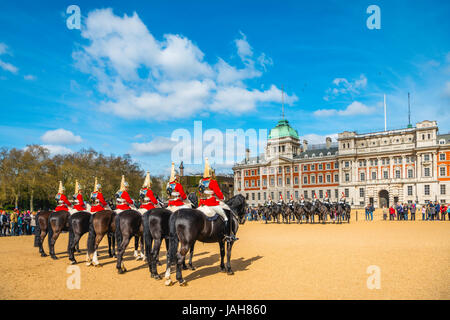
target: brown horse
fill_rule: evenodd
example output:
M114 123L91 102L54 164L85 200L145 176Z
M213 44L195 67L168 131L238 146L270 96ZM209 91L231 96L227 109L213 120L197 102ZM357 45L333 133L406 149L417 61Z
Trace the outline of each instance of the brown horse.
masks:
M89 229L88 243L87 244L88 249L86 261L86 265L100 266L99 262L97 258L97 253L98 247L104 236L107 234L108 240L108 249L110 257L116 257L115 248L115 236L114 234L116 230L115 219L115 212L111 210L104 210L92 214Z

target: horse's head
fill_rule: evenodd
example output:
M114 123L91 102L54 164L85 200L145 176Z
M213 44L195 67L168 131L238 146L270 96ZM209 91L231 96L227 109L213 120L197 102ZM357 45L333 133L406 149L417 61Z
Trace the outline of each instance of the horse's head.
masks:
M240 221L245 215L246 201L244 196L240 194L238 194L226 201L226 203L238 216Z

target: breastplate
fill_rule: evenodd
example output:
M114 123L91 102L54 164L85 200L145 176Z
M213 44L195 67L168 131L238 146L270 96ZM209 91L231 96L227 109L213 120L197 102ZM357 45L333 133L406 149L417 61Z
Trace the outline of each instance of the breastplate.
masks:
M175 200L180 199L180 193L177 191L175 191L176 184L174 181L173 183L169 183L168 186L169 187L173 190L172 191L170 196L170 200Z

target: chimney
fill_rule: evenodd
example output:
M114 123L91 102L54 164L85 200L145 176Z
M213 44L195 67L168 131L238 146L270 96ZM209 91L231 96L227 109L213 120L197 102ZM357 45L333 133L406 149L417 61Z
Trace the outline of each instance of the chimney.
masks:
M303 140L303 152L306 152L308 148L308 144L307 140Z
M248 147L245 152L245 160L248 164L249 161L250 155L250 150Z
M330 149L332 140L331 139L330 137L326 137L326 149Z
M183 177L184 175L184 170L183 161L182 161L179 167L180 171L180 177Z

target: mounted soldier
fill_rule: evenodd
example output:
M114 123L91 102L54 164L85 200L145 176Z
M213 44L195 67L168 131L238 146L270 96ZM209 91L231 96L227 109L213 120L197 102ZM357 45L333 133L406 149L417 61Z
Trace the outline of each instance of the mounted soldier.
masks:
M340 197L339 204L345 204L346 202L346 198L344 192L342 192L341 199Z
M201 197L198 210L202 211L206 216L211 217L217 214L223 218L224 222L224 229L225 239L229 241L236 241L237 239L232 231L229 223L229 219L225 211L226 209L231 216L232 212L228 205L224 203L224 197L222 192L216 179L213 178L211 174L211 170L209 166L208 158L205 158L205 165L203 177L199 183L199 190Z
M266 202L266 206L268 207L272 206L273 202L269 193L267 204Z
M189 201L180 182L180 178L179 174L175 170L174 166L174 162L172 162L171 175L166 190L169 197L168 207L166 208L173 212L174 212L182 208L193 208Z
M139 209L137 210L142 214L158 206L158 202L154 195L152 190L151 189L151 181L149 172L147 171L146 177L144 181L144 183L140 191L140 197L142 202Z
M288 204L292 209L294 205L294 201L292 193L290 196L290 200Z
M125 178L123 174L122 177L120 188L116 193L116 203L117 201L116 209L116 213L119 213L126 210L136 210L133 200L130 197L128 193L128 189L129 185L125 180Z
M76 180L75 183L75 191L73 196L73 200L74 206L73 204L73 209L69 210L69 211L71 214L82 211L86 211L86 206L84 202L82 192L83 188L81 184L78 183L78 180Z
M281 193L280 196L278 203L277 201L277 205L282 206L284 203L283 198Z
M64 193L65 189L63 185L62 186L62 181L59 181L59 187L58 192L55 197L55 201L56 200L58 204L54 211L67 211L67 213L72 206L72 205Z
M97 181L97 176L95 179L94 191L91 194L91 200L93 205L91 207L90 211L93 215L95 212L99 212L105 210L110 210L109 206L108 205L104 199L102 192L102 186Z
M305 204L305 200L303 195L301 195L300 205L304 206L303 205Z

